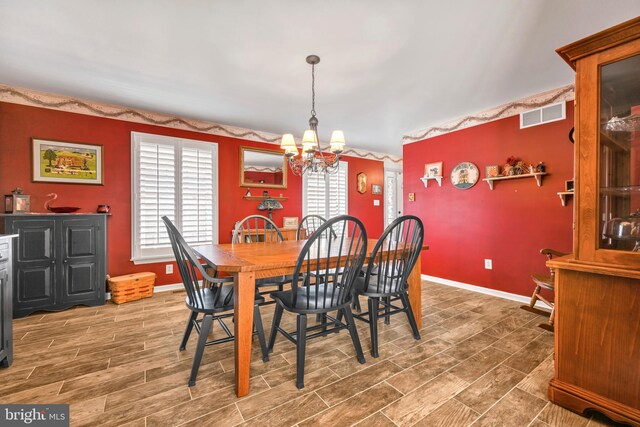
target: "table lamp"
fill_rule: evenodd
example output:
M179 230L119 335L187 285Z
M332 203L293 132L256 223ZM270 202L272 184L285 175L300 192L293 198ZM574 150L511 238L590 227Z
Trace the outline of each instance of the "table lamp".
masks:
M269 197L265 199L258 205L258 210L267 210L269 219L272 220L272 211L276 209L283 209L282 205L279 201Z

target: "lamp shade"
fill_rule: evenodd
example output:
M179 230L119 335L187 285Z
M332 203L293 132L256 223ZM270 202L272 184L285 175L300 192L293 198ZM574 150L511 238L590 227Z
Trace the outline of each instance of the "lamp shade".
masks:
M317 140L316 135L314 130L310 129L305 130L302 141L303 152L306 153L313 152L316 148L318 143Z
M279 146L283 149L287 150L291 148L291 147L295 148L296 147L296 143L293 134L288 133L283 135L281 141L281 145Z
M341 153L344 149L345 143L346 143L343 131L339 130L334 130L331 137L330 144L330 151L334 153Z
M279 201L269 197L264 200L258 205L258 210L267 210L271 211L272 210L283 209L282 205Z
M302 141L303 144L310 144L317 145L317 141L315 133L312 129L306 129L304 133Z

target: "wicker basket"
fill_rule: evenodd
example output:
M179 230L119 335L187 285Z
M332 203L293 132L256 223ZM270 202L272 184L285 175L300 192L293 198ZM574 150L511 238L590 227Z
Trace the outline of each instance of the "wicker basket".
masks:
M139 300L139 299L151 297L153 293L156 274L151 272L143 272L132 274L108 278L109 287L111 294L111 298L114 303L119 304Z

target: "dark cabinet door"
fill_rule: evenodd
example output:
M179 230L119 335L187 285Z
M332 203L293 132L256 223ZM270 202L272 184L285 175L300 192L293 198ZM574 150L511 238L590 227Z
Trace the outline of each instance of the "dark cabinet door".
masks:
M55 235L55 221L46 219L19 219L12 221L12 231L19 235L18 242L14 243L15 254L14 305L16 314L25 309L32 311L40 307L45 308L54 304L56 298L55 287L57 273Z
M61 235L60 241L62 245L60 253L62 260L61 281L59 301L64 304L71 303L80 303L84 301L95 301L100 299L104 300L105 278L104 263L103 259L105 251L104 234L101 229L103 221L99 218L71 218L62 220Z
M7 301L8 294L7 289L12 284L8 283L8 276L7 263L0 263L0 366L8 366L10 361L8 360L10 347L11 346L9 333L10 331L12 318L10 312L12 301Z

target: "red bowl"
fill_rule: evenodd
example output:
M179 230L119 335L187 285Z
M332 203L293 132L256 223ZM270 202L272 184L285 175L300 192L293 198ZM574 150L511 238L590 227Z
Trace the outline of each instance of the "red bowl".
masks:
M77 211L81 208L77 207L47 207L48 210L54 213L72 213Z

